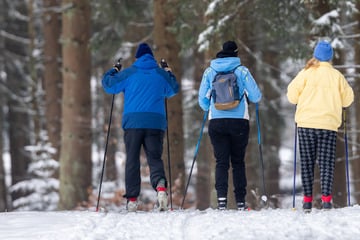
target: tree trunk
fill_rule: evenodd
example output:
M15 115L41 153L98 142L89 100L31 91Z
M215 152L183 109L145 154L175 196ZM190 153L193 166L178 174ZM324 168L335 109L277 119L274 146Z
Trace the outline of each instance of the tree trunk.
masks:
M0 212L4 212L7 208L7 192L6 187L5 174L3 154L4 147L3 146L3 139L1 136L0 141ZM0 90L0 132L3 137L4 131L4 106L6 105L5 94L3 90ZM5 29L5 16L6 12L5 10L4 1L0 1L0 29ZM4 54L0 54L0 72L5 72L5 61ZM5 52L4 43L4 39L1 35L0 38L0 52L4 53ZM6 79L4 77L0 76L0 81L5 83Z
M43 16L44 52L44 86L46 94L45 99L45 104L46 127L50 143L57 151L53 156L55 160L59 160L61 139L60 135L61 131L61 98L62 90L61 57L60 32L61 32L61 14L52 8L61 6L61 0L44 0L43 2L45 11Z
M259 153L256 135L257 131L255 117L255 105L251 104L249 105L250 125L249 142L246 150L245 161L247 181L247 193L246 200L252 208L256 208L258 204L255 197L252 193L253 191L260 195L261 187L259 165ZM250 17L246 9L241 9L239 13L242 17L240 22L238 22L238 26L236 34L240 37L234 38L239 40L237 41L239 52L239 56L241 60L242 65L248 68L251 73L257 82L256 69L256 60L249 54L248 49L254 49L255 47L251 37L252 33L252 25L250 25Z
M338 206L342 207L346 206L347 192L346 186L345 155L344 137L343 124L339 129L338 134L336 148L336 158L334 174L333 194L333 198L334 206ZM344 65L346 62L346 53L341 49L335 49L334 57L332 61L334 65ZM343 11L341 11L340 21L344 24L349 24L345 22L347 17L343 15ZM345 75L347 70L342 69L338 69Z
M59 209L73 209L78 204L88 199L88 195L91 190L91 173L92 169L91 152L91 110L90 87L90 70L91 70L89 41L90 35L90 3L86 0L62 0L63 6L67 7L62 15L63 63L63 89L62 120L60 166L60 196Z
M170 157L167 153L167 144L164 148L164 160L166 171L168 170L168 159L171 158L171 178L173 183L174 183L172 191L175 191L175 195L179 196L175 202L175 204L179 204L183 194L185 186L184 144L183 135L183 116L182 103L181 76L182 69L181 62L179 58L180 47L176 39L176 35L169 30L174 23L177 14L175 5L177 4L178 0L154 0L154 33L155 53L158 58L164 58L172 69L180 86L179 94L167 101L168 126L169 136L169 143L165 141L170 147Z
M4 164L3 153L3 139L1 136L0 141L0 212L4 212L7 208L7 192L5 174ZM4 128L4 114L3 109L1 106L0 111L0 133L3 134ZM0 99L0 103L2 107L3 106L4 100L3 94L1 93ZM4 50L3 49L2 39L0 37L0 51ZM3 66L3 60L1 56L0 59L0 65ZM0 72L4 70L1 66L0 68ZM0 9L2 9L2 7L0 2ZM0 19L2 18L2 14L0 14Z
M9 38L5 38L5 56L7 60L5 63L5 70L7 74L6 82L9 92L7 92L8 110L7 120L9 123L9 140L11 163L11 175L12 185L29 178L27 171L30 160L29 156L25 151L24 147L30 144L30 125L31 119L29 115L28 109L32 109L24 99L28 99L31 94L28 87L30 83L26 77L28 71L25 60L27 55L26 40L24 42ZM28 29L27 22L14 16L6 15L5 23L6 21L5 31L21 38L27 39ZM11 9L15 5L8 5L8 2L5 2L5 9L8 9L7 14L8 14L13 10L26 15L26 2L16 5L17 9ZM24 196L24 193L18 192L11 192L12 201Z
M207 118L204 127L203 135L200 143L198 155L196 159L197 174L193 177L196 177L196 208L202 210L211 207L211 190L214 188L211 184L211 180L212 166L211 162L214 161L211 145L207 130L208 122ZM193 66L195 66L194 77L195 80L194 89L198 90L202 79L202 75L205 69L205 66L203 66L204 54L199 54L195 48L194 53L194 58ZM197 94L193 97L197 107L191 109L189 126L197 126L201 127L204 120L204 113L198 105ZM190 134L196 138L194 144L196 144L199 138L200 129L196 128L195 132Z
M115 181L117 178L116 164L115 159L116 155L115 155L118 148L118 141L119 137L117 125L118 125L118 119L115 119L116 109L115 104L114 102L114 107L113 112L111 117L112 125L109 130L108 128L108 124L110 120L110 116L112 96L107 94L105 97L105 104L104 108L106 112L106 118L107 120L104 127L105 132L104 130L105 141L106 141L107 131L110 131L107 153L106 164L106 177L105 179L109 181ZM120 97L118 94L117 98ZM115 102L115 97L114 100Z
M358 66L356 71L357 75L355 78L353 86L354 93L355 95L353 104L350 109L347 110L347 117L351 116L351 124L355 130L360 129L360 94L359 96L360 88L360 78L359 74L360 56L360 42L358 38L353 41L354 47L354 64ZM358 131L355 131L355 133L349 132L349 136L353 136L352 140L356 143L351 152L350 147L348 151L354 154L350 154L351 158L351 169L353 177L351 181L353 184L350 186L354 188L351 191L352 195L358 204L360 201L360 174L359 176L360 170L360 145L359 147L360 139L360 135ZM360 13L356 11L355 16L355 20L359 23L355 25L354 34L360 34ZM356 1L356 8L360 11L360 1ZM349 126L349 124L346 125Z
M258 63L258 68L256 76L267 76L267 81L262 81L258 78L258 83L262 82L262 89L266 89L263 93L263 99L259 104L259 108L260 130L256 130L252 135L253 136L260 131L261 142L262 146L262 154L258 150L258 155L263 154L264 158L264 172L259 174L261 179L263 173L265 180L265 193L261 193L270 196L277 195L280 191L279 185L280 177L279 171L280 167L279 153L281 145L281 134L285 125L279 113L279 109L281 109L281 101L277 100L281 98L280 93L273 85L280 86L281 83L280 78L280 73L273 68L279 69L279 59L277 53L269 49L264 51L263 52L263 61L268 64L267 66L261 63ZM268 198L273 208L278 208L278 198ZM259 180L259 188L262 189L262 180ZM259 171L261 171L261 163L259 163ZM273 116L270 118L266 118L266 116ZM259 159L260 155L256 158Z
M4 162L2 157L0 157L0 212L2 212L6 211L7 207L7 192L5 179L5 175ZM2 146L1 144L0 154L4 153L3 152L2 150ZM0 143L2 144L2 142L0 139ZM0 127L2 127L2 124L0 123L1 124Z
M39 79L38 73L36 65L37 65L37 61L33 54L28 54L28 59L29 57L28 64L29 76L31 92L32 96L31 105L32 114L33 134L32 144L37 144L40 140L40 136L41 126L44 119L41 115L41 103L43 102L42 85ZM27 2L28 12L28 19L29 17L28 26L28 40L29 38L28 52L31 53L35 52L37 49L35 42L36 42L37 34L36 28L38 27L35 21L34 4L34 0L30 0Z

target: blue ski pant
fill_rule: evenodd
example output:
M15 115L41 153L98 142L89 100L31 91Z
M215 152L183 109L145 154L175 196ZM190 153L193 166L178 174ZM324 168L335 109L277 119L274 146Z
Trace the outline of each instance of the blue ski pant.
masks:
M141 146L143 147L147 160L150 172L150 181L153 188L156 189L156 186L160 179L166 179L163 162L161 158L163 150L163 143L164 131L159 129L126 129L124 133L124 139L126 151L125 181L126 191L125 198L139 197L141 186L140 159Z
M306 196L313 196L314 168L317 160L320 172L320 177L321 191L323 196L327 196L331 195L333 183L335 163L336 145L336 141L337 133L334 131L320 129L306 128L298 128L299 140L300 155L301 163L301 176L304 194Z
M245 168L245 163L244 159L249 136L249 121L245 119L240 119L225 118L221 119L212 119L209 123L209 134L213 148L216 160L215 179L215 186L218 198L227 197L228 189L228 173L231 162L235 197L236 202L245 202L246 190L247 182Z

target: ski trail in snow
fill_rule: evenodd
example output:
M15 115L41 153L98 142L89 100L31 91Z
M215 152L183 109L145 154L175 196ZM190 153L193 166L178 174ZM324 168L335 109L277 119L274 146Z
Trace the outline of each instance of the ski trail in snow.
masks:
M182 210L178 212L177 211L176 220L173 225L174 232L173 235L179 237L175 239L184 240L192 239L193 238L188 237L192 235L192 233L193 229L191 225L192 219L198 217L196 216L201 215L205 213L205 211L193 210Z
M347 229L349 215L345 215L340 212L347 209L340 210L334 209L328 211L313 209L311 213L303 215L300 221L303 225L302 226L304 234L304 239L313 238L315 237L320 240L339 239L353 239L352 234L354 233L344 232L344 229ZM356 217L360 220L360 216Z
M185 210L180 210L178 211L174 211L170 212L168 217L170 223L169 228L171 232L169 240L170 239L183 240L187 239L185 238L186 234L186 229L184 229L184 227L186 224L188 217Z
M248 240L252 239L287 240L312 239L321 240L350 240L359 239L360 233L360 205L326 211L315 209L309 214L305 214L301 209L294 211L290 209L269 209L258 211L241 211L231 210L221 211L210 209L204 211L194 210L185 210L161 212L140 212L134 213L118 212L69 211L47 212L16 212L0 213L0 239L13 240L126 240L141 240L145 239L152 240L224 240L235 239Z
M91 221L85 223L83 234L84 234L83 239L117 239L116 237L118 236L116 231L117 227L117 223L116 219L113 218L114 214L104 213L106 214L100 213L96 213L98 214L93 216L95 217L88 219Z

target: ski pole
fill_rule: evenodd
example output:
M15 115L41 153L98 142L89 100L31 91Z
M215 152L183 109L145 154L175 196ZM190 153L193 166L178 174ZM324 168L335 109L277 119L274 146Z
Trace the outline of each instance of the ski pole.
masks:
M168 125L167 123L166 135L167 141L168 165L169 183L170 205L170 210L174 209L173 208L172 203L172 186L171 169L170 151L169 134L169 130ZM167 100L165 100L166 117L166 121L168 124L168 115Z
M100 182L98 196L96 208L96 212L98 212L99 208L99 204L101 192L102 185L104 172L105 166L106 156L108 144L109 137L111 124L112 120L112 115L114 102L115 94L113 94L112 97L111 107L110 111L110 115L108 127L107 134L106 142L105 146L104 155L102 169L100 180Z
M345 148L346 172L346 176L347 190L348 206L350 206L351 205L350 200L350 188L349 171L349 167L348 150L347 134L346 123L346 110L347 109L343 108L343 113L344 131L344 138Z
M168 120L168 114L167 99L165 99L165 104L166 118L167 126L166 130L167 146L168 166L169 182L169 186L170 192L169 190L170 198L170 207L171 211L173 209L172 200L172 182L171 167L170 148L169 137ZM160 65L163 69L168 68L168 65L165 59L162 58L160 62Z
M112 95L111 107L110 111L109 122L107 132L106 142L105 145L103 162L100 180L100 182L98 196L96 208L96 212L98 212L99 208L99 204L101 192L102 185L105 167L106 157L108 144L110 132L111 125L112 119L113 106L114 104L115 94ZM114 70L115 69L118 71L120 71L122 67L121 62L122 58L119 58L117 62L114 66Z
M194 156L191 167L187 182L183 198L181 205L181 209L183 209L183 207L187 192L191 177L195 161L197 157L198 152L201 140L203 134L203 130L208 116L208 111L205 111L204 114L202 125L201 127L199 136L195 150Z
M260 157L259 159L261 168L262 180L262 193L261 200L264 202L268 201L267 200L265 186L264 170L264 166L262 150L261 137L260 123L259 108L258 103L256 103L256 120L257 124L258 140L259 151Z
M296 177L296 161L297 145L297 124L295 121L295 131L294 148L294 163L293 167L294 171L293 174L293 209L295 209L295 189L296 185L295 187Z

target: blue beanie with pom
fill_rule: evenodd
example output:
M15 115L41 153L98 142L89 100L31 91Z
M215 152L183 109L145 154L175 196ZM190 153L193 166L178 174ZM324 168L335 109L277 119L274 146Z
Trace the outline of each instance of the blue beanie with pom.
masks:
M318 42L314 50L313 57L320 61L329 61L332 59L333 55L333 49L330 44L329 42L325 41L322 41Z
M149 54L153 56L153 53L151 49L147 43L141 43L138 47L138 48L135 55L136 58L139 58L145 54Z

